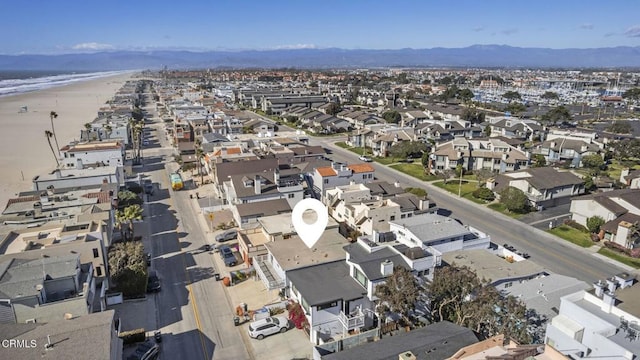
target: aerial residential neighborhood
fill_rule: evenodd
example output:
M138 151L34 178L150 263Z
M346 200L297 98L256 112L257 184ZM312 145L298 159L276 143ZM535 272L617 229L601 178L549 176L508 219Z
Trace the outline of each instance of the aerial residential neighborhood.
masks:
M481 70L422 70L393 68L319 71L276 70L148 71L131 74L125 83L68 144L46 137L55 162L31 180L32 188L9 197L0 216L0 331L5 339L34 340L40 357L75 358L98 351L106 359L200 358L231 359L636 359L640 351L639 267L640 177L637 110L640 104L629 92L640 79L639 73L625 72L615 105L599 86L618 73L592 72ZM329 216L314 245L306 245L292 215L297 204L307 199L317 200ZM2 348L0 354L7 359L32 359L35 353L16 348ZM307 210L300 220L312 224L319 216Z

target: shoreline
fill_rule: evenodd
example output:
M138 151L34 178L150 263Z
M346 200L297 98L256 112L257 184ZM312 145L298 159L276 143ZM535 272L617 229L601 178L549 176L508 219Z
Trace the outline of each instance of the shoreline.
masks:
M123 86L126 81L131 79L134 73L128 73L102 77L44 89L0 97L0 168L3 173L0 190L0 202L3 211L9 199L14 197L20 192L32 190L32 177L53 171L57 166L45 136L45 130L51 130L50 112L54 111L59 115L54 121L56 135L61 148L74 139L79 139L81 130L86 123L91 122L97 117L98 110ZM19 112L22 106L28 106L28 112ZM51 141L55 150L55 141Z

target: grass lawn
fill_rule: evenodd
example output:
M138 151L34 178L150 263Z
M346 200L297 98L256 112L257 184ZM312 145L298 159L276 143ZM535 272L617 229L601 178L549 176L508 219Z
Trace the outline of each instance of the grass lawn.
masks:
M492 203L486 206L489 208L495 211L497 211L515 219L521 218L520 217L524 214L514 213L509 211L502 203L496 202L497 203Z
M443 181L437 181L432 184L436 186L446 190L450 192L455 195L458 195L459 191L461 196L467 199L480 204L486 204L486 201L473 197L472 193L478 188L476 182L470 182L463 180L462 182L462 186L459 186L460 184L459 180L449 180L445 185Z
M585 248L592 246L594 244L591 240L588 233L582 232L576 229L566 225L561 225L548 231L546 231L552 234Z
M396 164L389 167L399 171L411 176L424 181L430 181L435 180L439 177L432 175L425 174L423 165L418 164Z
M388 157L375 157L377 158L373 158L373 160L384 165L388 165L396 163L400 160L399 159Z
M632 258L602 246L598 252L599 254L603 255L620 262L626 265L633 267L637 269L640 268L640 259Z
M632 164L623 164L620 162L616 160L614 160L608 167L607 174L613 179L618 180L620 177L621 172L623 168L628 167L629 167L631 171L636 169L640 169L640 165L636 164L635 164L631 166L628 166Z

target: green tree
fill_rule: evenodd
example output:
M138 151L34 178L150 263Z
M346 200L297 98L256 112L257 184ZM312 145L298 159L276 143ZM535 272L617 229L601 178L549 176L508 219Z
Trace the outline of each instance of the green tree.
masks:
M457 95L457 96L463 103L467 104L470 100L474 98L475 95L474 94L470 89L466 88L461 90L460 90Z
M592 233L599 233L601 226L605 224L605 220L602 217L598 216L595 216L587 218L586 222L586 226L588 230Z
M116 212L116 220L121 228L127 222L130 236L130 240L135 238L134 227L134 220L143 220L143 210L140 205L134 204Z
M535 153L533 161L534 159L533 167L542 167L546 166L546 158L541 154L536 154Z
M485 118L485 113L481 111L476 110L469 108L465 108L462 113L461 118L464 120L470 121L473 124L478 124L484 122Z
M399 123L401 119L401 114L398 112L394 110L390 110L383 113L382 116L388 123Z
M517 116L525 112L526 110L526 106L520 103L514 103L516 102L508 104L505 108L505 111L507 111L512 114L512 115Z
M633 132L633 128L629 122L624 121L615 121L608 127L607 127L606 131L617 134L630 134Z
M427 192L425 189L421 188L408 187L404 189L405 191L405 192L413 194L419 197L425 197L427 196Z
M52 121L58 117L58 115L55 111L51 111L50 114L51 128L51 132L53 136L56 146L56 150L55 154L56 158L57 159L59 155L59 150L60 148L58 143L56 134L54 126L54 121ZM47 137L49 137L48 134Z
M464 311L465 302L470 299L472 295L478 291L482 284L475 273L467 267L444 266L436 269L433 277L433 281L427 286L431 313L432 322L450 321L460 325L463 321L465 316Z
M146 290L147 278L147 269L145 256L142 242L127 242L113 244L109 251L108 256L109 267L112 280L118 290L123 292L123 296L131 297L140 296L144 294Z
M339 113L342 109L340 105L338 103L332 102L330 103L329 103L326 109L326 114L334 116Z
M640 158L640 139L635 138L633 139L626 139L617 141L611 144L610 147L611 150L615 159L620 161L624 160Z
M472 194L474 197L480 199L488 201L493 201L495 198L495 194L489 189L485 187L479 187L479 188L475 190Z
M405 158L416 155L420 156L424 153L426 153L428 149L427 145L423 142L415 141L400 141L391 146L389 150L389 154L393 157L398 158Z
M516 91L508 91L503 94L502 93L502 98L503 98L511 102L512 102L516 100L521 100L522 98L520 93Z
M52 132L53 131L45 130L45 136L48 142L48 144L51 150L57 165L58 168L59 166L59 162L57 154L53 147L52 143L51 142L51 138L54 136Z
M587 168L597 169L598 168L604 165L604 161L602 157L598 154L589 154L591 155L586 155L582 157L581 161L583 166Z
M490 136L492 132L491 125L489 124L487 124L484 129L484 133L486 137L490 137Z
M541 94L541 98L547 100L558 100L559 98L558 94L555 92L550 91L546 91L542 96Z
M486 185L486 181L491 178L495 175L494 172L488 169L479 169L481 170L476 170L474 173L478 182L478 187L483 187Z
M510 186L500 192L500 201L509 211L517 213L524 213L528 208L528 199L525 193L521 190Z
M551 122L554 124L561 122L571 121L572 117L569 110L564 106L560 105L549 110L546 114L542 115L541 120L544 121Z
M118 191L117 197L118 199L118 208L123 209L126 207L133 205L143 205L143 200L135 192L128 190Z
M409 311L415 308L415 304L420 294L421 289L414 275L403 267L395 266L392 274L386 278L385 282L379 285L375 289L375 295L379 298L380 304L388 306L391 311L401 314L408 324L408 315Z
M640 88L631 88L623 93L622 96L623 98L628 99L636 100L640 100Z
M449 179L454 175L454 172L450 169L443 169L438 172L438 176L443 179L443 183L446 184L447 184Z

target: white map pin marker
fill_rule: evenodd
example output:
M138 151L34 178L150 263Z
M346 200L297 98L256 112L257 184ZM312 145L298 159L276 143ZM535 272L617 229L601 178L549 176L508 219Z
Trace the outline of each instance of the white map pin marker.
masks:
M327 209L319 200L308 198L297 203L292 212L291 216L293 225L298 235L308 248L312 248L321 236L327 225L328 221L328 213ZM309 224L304 221L303 214L308 210L313 210L316 214L316 219L315 223Z

